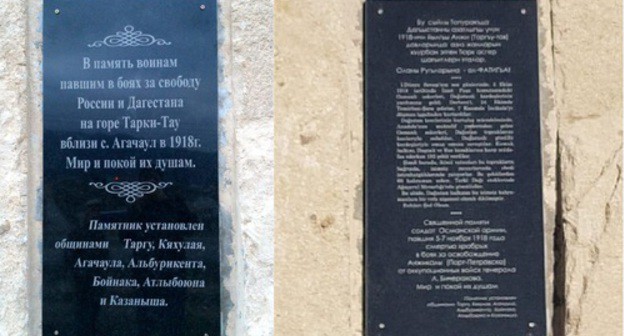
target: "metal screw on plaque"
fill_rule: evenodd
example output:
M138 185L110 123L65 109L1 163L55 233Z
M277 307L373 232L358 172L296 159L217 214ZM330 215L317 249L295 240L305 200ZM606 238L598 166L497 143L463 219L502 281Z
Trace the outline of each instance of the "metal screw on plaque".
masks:
M201 6L200 4L200 10L202 10L202 11L206 9L206 5L202 4Z
M61 9L55 9L54 12L56 15L59 15L61 11L59 10Z
M534 322L529 322L528 325L529 329L526 333L525 336L536 336L536 334L534 334L534 328L536 327L536 323Z
M54 333L54 335L59 335L59 331L57 330L55 330Z
M522 15L526 15L527 11L527 10L523 8L524 9L520 9L522 10L520 11Z
M378 327L380 328L378 329L382 329L382 330L386 328L384 327L386 327L384 323L380 323Z
M377 15L382 15L384 12L383 8L379 8L377 12L379 14Z

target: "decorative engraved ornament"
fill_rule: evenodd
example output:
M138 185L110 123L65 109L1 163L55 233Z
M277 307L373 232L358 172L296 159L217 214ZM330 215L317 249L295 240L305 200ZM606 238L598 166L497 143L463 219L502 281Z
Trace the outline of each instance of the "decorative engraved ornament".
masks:
M124 181L120 182L110 182L106 184L99 182L91 182L88 184L98 189L102 189L111 194L124 198L127 203L134 203L137 199L154 192L159 189L163 189L173 184L172 182L161 182L157 183L151 182L141 182L135 181L131 182Z
M106 36L102 41L95 41L87 46L91 48L95 47L98 48L103 46L112 47L137 47L150 46L155 44L160 46L167 45L171 45L171 43L159 38L155 38L153 35L145 34L140 31L135 31L135 28L131 25L124 26L124 31L120 31L113 35Z

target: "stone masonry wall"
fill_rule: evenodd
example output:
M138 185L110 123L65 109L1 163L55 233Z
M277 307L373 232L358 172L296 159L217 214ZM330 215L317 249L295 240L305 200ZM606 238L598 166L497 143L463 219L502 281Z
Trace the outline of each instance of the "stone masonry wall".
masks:
M222 58L221 129L224 164L221 169L225 221L224 246L227 335L362 335L362 177L363 173L362 84L362 5L361 0L339 0L323 2L308 0L276 0L274 9L268 0L221 1L221 51L229 56ZM621 0L540 0L540 67L547 262L553 336L621 335L622 329L622 6ZM0 336L36 335L38 328L40 238L41 132L41 0L2 0L0 32L0 183L3 202L0 211ZM272 285L273 255L272 223L275 212L275 291ZM275 69L275 142L273 136L272 70ZM273 10L275 14L275 64L273 68ZM275 211L272 200L275 172ZM271 309L275 292L275 316Z

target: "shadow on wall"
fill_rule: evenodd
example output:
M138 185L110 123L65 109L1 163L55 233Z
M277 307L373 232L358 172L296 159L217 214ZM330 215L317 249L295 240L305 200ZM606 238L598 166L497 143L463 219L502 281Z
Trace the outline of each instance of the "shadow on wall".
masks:
M566 306L565 292L566 282L566 251L563 212L561 182L561 163L558 155L556 165L556 171L557 183L556 190L557 196L555 222L554 243L554 289L553 298L554 308L552 324L553 330L553 336L565 336Z

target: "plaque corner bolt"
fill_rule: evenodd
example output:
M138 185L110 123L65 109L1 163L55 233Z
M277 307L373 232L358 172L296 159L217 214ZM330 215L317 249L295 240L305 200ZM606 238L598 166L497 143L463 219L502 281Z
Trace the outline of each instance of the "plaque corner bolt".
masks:
M527 14L527 10L524 8L523 7L520 11L522 15L526 15Z
M61 11L61 10L57 8L55 9L54 10L54 14L56 15L60 15Z
M384 9L380 7L377 11L378 15L383 15L384 11Z
M204 11L206 9L206 5L204 4L202 4L199 6L200 10Z
M379 323L378 328L382 330L386 328L386 325L383 323Z

